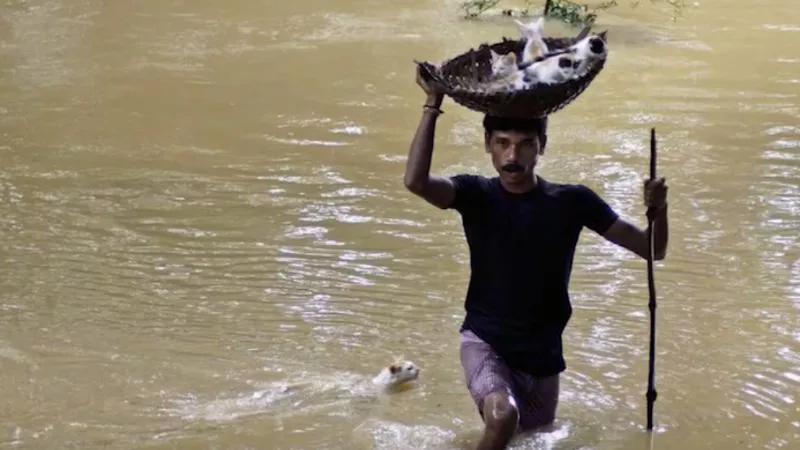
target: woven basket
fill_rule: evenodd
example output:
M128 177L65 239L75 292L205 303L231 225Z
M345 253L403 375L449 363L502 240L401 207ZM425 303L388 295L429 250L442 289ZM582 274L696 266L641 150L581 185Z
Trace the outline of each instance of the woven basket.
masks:
M446 61L438 68L431 63L415 61L421 68L422 75L428 83L440 89L457 103L477 112L500 116L523 118L543 117L564 108L584 91L604 67L607 57L592 62L587 71L578 78L555 84L538 83L523 90L511 91L488 91L484 84L491 74L491 50L503 55L513 50L520 57L526 41L503 38L503 40L492 44L484 43L477 50L472 49L458 56ZM544 38L549 50L548 54L539 59L563 52L570 46L588 35L589 27L584 27L575 37L553 38ZM598 35L605 41L607 36L605 31Z

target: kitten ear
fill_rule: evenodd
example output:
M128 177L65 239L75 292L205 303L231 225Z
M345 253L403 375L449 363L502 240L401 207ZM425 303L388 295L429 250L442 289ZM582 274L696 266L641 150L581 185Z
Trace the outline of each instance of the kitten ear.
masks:
M401 370L401 368L396 365L392 364L389 368L391 374L395 374Z
M514 19L514 23L515 22L517 26L519 31L524 35L526 34L527 26L527 25L517 19Z
M491 59L493 63L494 62L497 61L497 60L502 57L496 52L492 49L490 48Z

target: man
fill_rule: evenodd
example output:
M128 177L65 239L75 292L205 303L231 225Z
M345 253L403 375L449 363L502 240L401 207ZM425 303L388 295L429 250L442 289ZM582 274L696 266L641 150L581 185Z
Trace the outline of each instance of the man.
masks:
M596 193L584 185L562 184L547 181L534 172L547 141L547 118L522 120L488 116L484 117L485 147L499 176L491 178L470 174L461 174L448 178L429 175L436 123L444 96L427 85L417 71L417 82L427 95L420 123L410 147L404 182L408 190L441 209L454 209L460 213L471 260L471 274L465 303L466 315L460 330L460 355L467 386L485 425L478 449L505 449L516 431L529 431L554 422L559 392L559 376L566 368L562 348L562 333L572 313L568 292L568 285L576 244L583 227L587 227L611 242L646 258L648 253L647 233L623 219ZM665 257L668 235L665 181L661 179L645 181L644 200L654 218L654 256L658 261Z

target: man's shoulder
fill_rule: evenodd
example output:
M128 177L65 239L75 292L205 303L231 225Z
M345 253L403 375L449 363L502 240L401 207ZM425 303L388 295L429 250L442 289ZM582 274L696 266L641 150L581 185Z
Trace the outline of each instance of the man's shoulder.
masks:
M617 215L604 199L594 189L583 183L549 183L546 190L551 197L557 200L551 203L560 207L565 206L570 209L582 211L582 214L591 214L597 216L610 217L610 220L616 219ZM602 228L600 225L595 228Z
M454 188L454 195L453 202L450 207L464 214L469 211L479 211L485 204L487 199L492 196L492 192L496 184L492 179L476 173L459 173L449 176Z
M556 182L547 180L540 177L540 181L545 192L550 195L567 199L568 198L574 198L588 192L592 192L591 188L581 183Z
M473 186L485 189L491 187L494 182L499 177L487 177L483 175L475 173L461 172L463 173L458 173L449 177L457 187L462 187Z

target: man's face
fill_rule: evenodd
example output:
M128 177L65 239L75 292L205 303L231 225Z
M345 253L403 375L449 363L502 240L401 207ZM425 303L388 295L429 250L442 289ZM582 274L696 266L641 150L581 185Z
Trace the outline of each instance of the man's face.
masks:
M543 151L543 147L540 143L538 132L493 131L486 141L486 151L491 154L492 162L502 180L508 185L515 185L526 184L532 180L534 170L539 158Z

